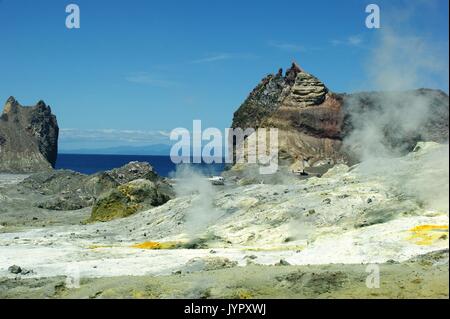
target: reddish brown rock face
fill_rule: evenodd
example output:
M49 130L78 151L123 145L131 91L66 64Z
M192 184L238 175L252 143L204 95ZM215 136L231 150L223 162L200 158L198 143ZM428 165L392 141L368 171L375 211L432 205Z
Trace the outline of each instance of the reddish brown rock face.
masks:
M342 100L337 96L333 94L327 94L324 100L321 104L305 107L286 106L284 103L270 117L274 119L279 119L285 123L288 127L318 138L328 138L341 139L343 121Z
M281 70L275 75L268 75L251 93L234 115L232 128L278 128L280 157L291 163L307 161L307 165L314 165L319 162L335 163L340 162L347 162L356 160L343 146L343 140L352 130L355 123L353 114L356 106L356 113L366 112L367 122L374 120L375 113L370 111L381 107L385 93L361 93L352 95L338 94L331 92L322 82L312 75L302 70L297 64L293 63L284 76ZM419 90L408 92L399 92L396 100L402 101L402 95L410 97L416 94L426 96L426 103L429 103L433 114L423 123L423 129L418 128L416 136L412 136L408 133L400 134L393 129L394 123L385 123L386 143L396 143L404 141L411 146L420 139L438 141L442 142L448 140L448 97L444 92L429 90Z

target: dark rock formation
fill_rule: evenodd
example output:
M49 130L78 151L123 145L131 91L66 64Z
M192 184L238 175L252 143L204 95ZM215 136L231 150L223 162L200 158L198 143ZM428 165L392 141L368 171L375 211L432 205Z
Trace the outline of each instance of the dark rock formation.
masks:
M98 177L101 183L103 182L110 181L107 183L112 183L116 186L120 185L139 179L147 179L151 181L155 181L160 179L154 170L152 166L147 163L143 162L131 162L121 167L96 174Z
M279 159L293 165L291 169L302 170L306 167L334 164L338 162L352 162L360 159L344 146L343 142L363 121L367 123L378 122L377 117L389 118L384 112L388 107L399 112L408 111L409 104L413 104L419 99L426 109L426 116L413 128L398 127L394 116L390 121L382 121L380 130L385 134L383 142L394 147L401 145L404 150L411 150L419 140L428 140L442 142L448 140L448 122L449 96L440 91L423 89L407 92L381 93L336 94L330 91L320 80L304 71L294 62L283 77L281 69L276 75L267 75L250 94L234 115L232 128L279 128Z
M33 206L49 210L74 210L94 206L91 221L103 221L126 216L139 211L163 204L174 196L172 188L166 180L158 176L150 164L142 162L132 162L119 168L91 175L86 175L68 170L57 170L36 173L27 178L18 185L22 189L22 193L28 192L39 193L40 199Z
M102 190L100 195L96 199L89 222L104 221L126 217L137 212L161 205L165 203L175 196L174 192L171 186L165 179L158 176L151 165L147 163L137 162L132 162L120 168L97 174L91 179L90 183L98 184L102 185Z
M57 146L59 130L56 118L51 112L51 108L42 101L39 101L34 107L23 107L11 96L7 101L0 119L0 171L19 173L25 173L49 170L55 166L57 155Z
M91 214L90 222L99 221L108 221L114 219L126 217L140 211L161 205L167 202L172 197L169 191L168 185L163 186L162 184L158 184L146 179L138 179L119 186L118 187L103 195L96 201Z

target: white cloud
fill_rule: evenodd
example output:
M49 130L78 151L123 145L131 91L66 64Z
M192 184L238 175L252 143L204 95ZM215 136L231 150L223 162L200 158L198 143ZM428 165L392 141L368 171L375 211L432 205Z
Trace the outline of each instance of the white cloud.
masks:
M210 63L234 59L251 59L256 57L255 55L251 54L247 54L243 53L241 54L233 53L235 54L229 53L222 52L224 53L220 53L210 54L204 57L199 59L193 60L189 63L195 64Z
M362 36L360 35L351 35L344 39L334 39L330 41L331 44L335 46L339 46L340 45L357 47L361 45L362 44L364 40Z
M302 46L298 44L293 43L281 42L277 42L271 41L270 43L269 41L269 46L285 51L296 52L304 52L306 51L305 47Z
M107 147L127 145L128 146L142 146L160 144L166 144L170 146L171 142L169 138L171 132L161 131L127 130L107 129L85 129L87 130L68 128L60 129L60 140L61 148L65 149L91 147Z
M158 131L159 134L163 136L170 137L170 132L164 131Z
M348 39L348 44L352 46L356 46L360 45L363 41L362 37L357 35L355 36L350 36Z
M170 87L176 85L176 82L165 80L167 79L162 79L155 76L146 72L136 72L138 73L133 73L126 76L125 79L128 82L147 85L159 87Z
M191 63L197 64L200 63L207 63L225 60L231 59L232 57L232 55L227 53L219 53L221 54L210 55L204 58L199 59L191 61Z

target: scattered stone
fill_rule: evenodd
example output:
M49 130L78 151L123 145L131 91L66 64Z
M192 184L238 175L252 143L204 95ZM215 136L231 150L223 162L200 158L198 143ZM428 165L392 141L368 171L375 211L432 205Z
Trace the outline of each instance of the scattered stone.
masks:
M245 259L251 259L252 260L257 259L257 256L255 255L248 255L243 258Z
M310 209L306 214L307 217L311 216L317 213L316 212L314 209Z
M291 264L284 259L280 259L280 261L279 262L274 265L276 266L290 266Z
M16 265L13 265L8 268L8 271L13 274L18 274L22 273L22 269L20 266Z

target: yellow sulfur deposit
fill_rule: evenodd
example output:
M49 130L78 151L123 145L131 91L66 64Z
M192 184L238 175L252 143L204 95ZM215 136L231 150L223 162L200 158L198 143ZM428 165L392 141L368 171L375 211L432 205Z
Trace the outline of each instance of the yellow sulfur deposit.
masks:
M133 248L144 249L172 249L177 248L177 243L173 242L168 242L162 243L156 242L149 241L134 245L130 246Z
M436 240L443 239L448 239L448 225L419 225L408 230L413 233L408 239L412 240L418 245L429 245L433 244Z
M250 292L246 290L240 290L238 293L238 298L241 299L251 299L252 297L252 296L251 292Z
M448 232L449 226L447 225L419 225L421 226L417 226L411 229L411 231L415 232L422 231L434 231L432 230L444 231Z

